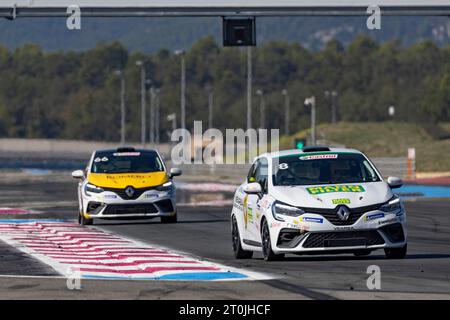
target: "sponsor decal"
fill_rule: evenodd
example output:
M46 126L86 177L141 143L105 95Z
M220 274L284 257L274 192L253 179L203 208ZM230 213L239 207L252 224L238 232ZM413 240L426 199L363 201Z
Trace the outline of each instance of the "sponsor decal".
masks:
M160 196L157 194L148 194L147 193L146 198L157 198Z
M296 221L293 222L295 223L287 223L287 228L295 229L299 229L301 234L309 231L309 226L301 224L297 224L299 223Z
M351 203L350 199L334 199L333 198L332 203L338 205L345 204L349 204Z
M142 154L139 152L125 152L121 153L114 153L113 155L117 157L128 156L139 156Z
M168 181L168 177L166 172L162 171L158 172L154 172L146 174L142 173L136 174L114 174L94 173L90 173L88 177L88 181L92 184L101 187L111 187L119 189L124 189L129 186L132 186L137 189L151 187L155 186L160 186Z
M281 226L281 224L279 223L271 223L270 227L273 228L277 228Z
M244 209L243 211L244 217L244 221L245 229L247 229L248 221L248 196L247 194L244 198L244 202L243 205Z
M365 221L375 220L376 219L383 218L385 217L384 213L376 213L378 214L373 214L369 215L364 218Z
M337 186L329 185L331 186L326 186L310 187L306 188L309 193L313 195L331 193L344 192L357 193L364 192L365 190L363 186L359 185L335 185Z
M323 223L323 219L321 218L311 217L305 216L307 217L300 217L300 221L302 222L306 222L321 223L319 224Z
M354 230L354 227L348 226L345 226L341 227L335 227L334 229L337 231L345 231Z
M338 154L324 154L320 155L314 155L302 156L301 155L300 160L311 160L328 159L336 159L338 158Z
M393 218L391 219L386 220L382 221L378 221L380 222L377 224L381 225L392 224L398 222L398 219L397 218Z
M247 209L248 221L253 222L253 209L251 208L249 208Z
M110 180L125 179L140 179L151 178L151 175L147 176L141 175L137 175L132 174L128 175L122 175L116 176L108 175L107 174L106 179Z
M107 199L115 199L118 197L115 195L105 195L104 198Z
M241 197L237 196L236 195L234 205L237 209L242 210L243 210L243 201Z

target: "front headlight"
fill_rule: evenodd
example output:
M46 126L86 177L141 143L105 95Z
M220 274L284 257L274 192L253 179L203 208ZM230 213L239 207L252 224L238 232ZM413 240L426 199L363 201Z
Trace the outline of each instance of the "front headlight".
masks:
M274 218L279 221L284 221L283 216L297 217L302 215L306 212L305 211L299 208L293 207L283 203L279 202L275 202L272 206L272 213Z
M381 206L379 210L384 212L387 213L396 213L402 209L402 205L399 197L395 197L389 201Z
M172 191L173 187L173 182L171 181L167 182L166 183L155 188L157 191L168 192Z
M100 193L104 192L104 189L103 189L92 184L88 184L90 183L86 184L85 188L85 192L88 193L88 192L93 193Z

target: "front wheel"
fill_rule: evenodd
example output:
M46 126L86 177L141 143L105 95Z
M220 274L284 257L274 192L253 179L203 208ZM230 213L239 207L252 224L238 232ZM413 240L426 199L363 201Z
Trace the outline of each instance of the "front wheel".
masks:
M407 253L407 245L403 246L405 247L397 248L388 248L384 249L386 257L389 259L403 259L406 257Z
M235 217L233 215L232 226L232 243L234 255L236 259L251 259L253 255L253 251L247 251L242 248L237 222Z
M85 217L83 213L79 213L78 218L78 222L79 224L84 226L89 225L93 225L93 219L89 219Z
M281 260L284 258L284 254L275 254L272 249L271 246L271 242L269 229L268 225L267 220L264 220L262 229L261 233L262 245L262 250L265 262L266 261L274 261Z

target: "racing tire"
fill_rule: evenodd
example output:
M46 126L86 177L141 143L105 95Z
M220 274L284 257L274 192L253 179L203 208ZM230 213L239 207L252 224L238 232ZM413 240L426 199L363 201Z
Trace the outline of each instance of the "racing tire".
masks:
M285 254L275 254L272 249L271 244L270 233L268 225L267 220L264 220L261 232L262 246L262 250L263 256L265 261L278 261L284 259Z
M399 248L388 248L384 249L387 259L403 259L406 257L407 253L407 245L403 246L405 247Z
M177 212L175 215L171 216L165 216L161 217L161 223L166 224L170 224L177 223Z
M232 245L235 259L251 259L253 256L253 251L247 251L242 248L242 246L239 231L237 222L235 217L233 215L232 226Z
M354 252L353 251L354 256L358 257L362 257L367 256L371 254L371 250L358 250Z
M78 223L83 226L89 225L93 225L93 219L84 218L86 217L81 213L78 216Z

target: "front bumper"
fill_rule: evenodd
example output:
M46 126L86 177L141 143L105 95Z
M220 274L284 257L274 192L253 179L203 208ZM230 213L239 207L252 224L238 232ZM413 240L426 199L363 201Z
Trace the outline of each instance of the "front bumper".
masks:
M396 248L403 247L407 241L406 220L404 211L403 210L395 214L383 214L379 211L369 212L363 215L354 223L350 225L335 225L322 216L313 214L306 214L298 219L291 218L284 222L274 222L271 226L271 237L273 250L278 253L291 253L308 254L332 252L350 252L358 250L373 250L385 248Z
M92 194L84 195L83 202L84 206L83 210L85 218L101 218L105 219L130 218L142 218L163 217L172 216L176 214L175 192L161 192L151 191L142 194L137 198L133 200L125 200L113 192L105 192L101 194Z

